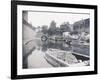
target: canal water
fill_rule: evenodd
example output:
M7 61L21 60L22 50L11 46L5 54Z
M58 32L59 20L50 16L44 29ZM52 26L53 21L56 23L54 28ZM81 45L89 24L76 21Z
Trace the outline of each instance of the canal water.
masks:
M58 49L67 51L71 51L79 53L84 55L88 55L89 57L89 45L85 45L80 43L80 41L76 40L72 40L70 47L66 42L62 41L52 41L46 40L48 41L42 42L42 51L46 51L48 48Z
M41 40L41 36L37 35L34 35L36 36L32 36L34 37L33 40L31 40L30 44L32 45L29 45L30 47L34 45L34 50L30 53L32 54L29 54L25 60L27 61L24 61L27 66L27 68L38 68L47 67L51 67L53 66L49 64L44 58L44 54L49 48L62 50L67 51L71 51L76 52L80 54L88 55L89 57L89 45L85 45L81 44L79 40L71 40L71 45L69 46L65 41L61 41L49 40L43 41Z

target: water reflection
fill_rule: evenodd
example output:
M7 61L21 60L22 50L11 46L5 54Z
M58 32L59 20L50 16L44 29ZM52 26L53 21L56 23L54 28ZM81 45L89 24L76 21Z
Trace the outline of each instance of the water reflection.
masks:
M71 45L69 45L64 41L58 41L52 40L48 40L46 41L42 41L42 51L47 51L48 48L58 49L67 51L71 51L71 50L75 52L77 52L81 54L89 55L89 45L85 45L79 44L79 41L77 40L73 40L71 41Z
M57 42L59 41L54 42L47 40L49 41L43 42L42 43L42 51L45 51L49 48L59 49L64 50L68 49L68 46L67 49L64 45L65 43L61 41ZM67 44L66 43L66 45L67 45Z

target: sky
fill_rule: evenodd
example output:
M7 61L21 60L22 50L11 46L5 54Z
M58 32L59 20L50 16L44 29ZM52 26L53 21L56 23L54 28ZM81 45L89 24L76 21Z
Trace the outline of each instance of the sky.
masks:
M89 14L85 14L73 13L59 13L45 12L38 12L28 11L28 22L30 23L35 27L40 26L41 27L43 25L47 25L49 28L49 26L52 20L53 22L53 19L56 23L57 27L59 27L62 23L66 22L70 22L68 23L73 24L75 22L80 20L89 18Z

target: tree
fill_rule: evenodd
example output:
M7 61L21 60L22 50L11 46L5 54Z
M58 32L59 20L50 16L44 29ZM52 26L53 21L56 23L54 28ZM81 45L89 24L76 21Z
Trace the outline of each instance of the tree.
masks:
M53 19L53 21L51 21L48 32L49 35L51 35L55 34L56 27L56 23Z
M65 32L70 32L71 31L69 22L64 22L64 23L60 25L60 29L62 33Z
M42 31L45 35L46 34L48 29L47 30L48 26L47 25L43 25L42 27Z
M50 23L50 27L51 29L55 29L56 27L56 23L57 22L53 21Z

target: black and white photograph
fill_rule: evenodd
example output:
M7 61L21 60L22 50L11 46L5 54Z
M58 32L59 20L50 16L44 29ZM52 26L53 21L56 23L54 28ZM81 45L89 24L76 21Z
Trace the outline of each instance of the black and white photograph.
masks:
M23 17L22 35L23 51L23 68L27 69L32 68L40 68L63 67L73 67L78 66L76 67L85 66L90 66L90 17L89 13L76 13L72 12L66 13L68 12L61 12L63 13L58 12L34 11L23 11L22 15Z
M97 6L89 5L68 4L39 2L16 1L12 1L12 47L11 60L12 66L11 70L12 74L12 78L29 78L50 77L63 76L78 75L97 74L97 41L96 43L97 36L96 32L97 28Z

